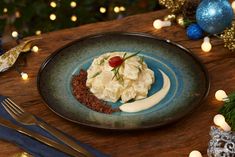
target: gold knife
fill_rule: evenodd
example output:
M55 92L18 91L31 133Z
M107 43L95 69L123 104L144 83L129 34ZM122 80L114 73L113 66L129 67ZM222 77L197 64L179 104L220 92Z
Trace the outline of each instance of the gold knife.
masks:
M36 133L32 131L17 125L16 125L13 123L0 117L0 125L1 125L14 130L37 140L49 146L54 148L71 156L78 157L85 157L82 154L72 149L71 148L64 145L56 142L38 133Z

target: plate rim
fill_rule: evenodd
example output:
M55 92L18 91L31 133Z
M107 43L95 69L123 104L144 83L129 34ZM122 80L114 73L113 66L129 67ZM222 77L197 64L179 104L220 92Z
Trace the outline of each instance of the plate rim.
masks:
M160 125L160 126L156 124L156 125L147 126L136 128L114 128L97 125L89 124L73 120L57 112L49 106L45 100L40 89L40 78L43 71L49 62L55 57L59 54L59 52L66 48L71 46L75 43L80 42L84 40L100 37L108 35L123 35L139 37L144 37L156 40L165 42L177 47L184 51L196 61L202 70L204 74L206 83L206 89L201 100L196 104L198 104L194 109L198 108L205 100L207 98L210 91L211 85L211 81L209 73L207 69L200 58L192 52L192 51L178 43L170 40L169 39L165 39L155 36L151 34L138 32L128 32L112 31L114 32L109 32L97 33L78 38L64 45L57 49L48 56L42 63L38 71L37 79L37 88L38 92L42 99L44 104L54 113L59 116L71 122L73 122L77 124L82 125L89 127L100 128L98 129L115 130L137 130L151 128L164 126L168 124L170 124L183 118L189 115L193 110L189 112L180 118L176 119L173 120L166 124Z

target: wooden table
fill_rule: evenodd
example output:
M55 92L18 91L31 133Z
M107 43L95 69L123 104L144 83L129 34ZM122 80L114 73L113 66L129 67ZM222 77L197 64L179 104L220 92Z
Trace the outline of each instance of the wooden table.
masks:
M28 55L28 65L21 70L29 74L29 81L23 81L17 72L13 70L8 71L0 74L0 94L8 96L27 110L42 118L50 124L72 135L83 142L89 144L94 147L115 157L127 157L131 156L146 157L186 157L194 149L201 151L204 157L206 154L209 138L209 132L213 117L222 105L222 103L215 100L214 93L219 89L223 89L228 93L235 90L235 73L233 72L235 68L235 53L230 52L224 48L221 40L214 38L212 40L213 47L212 51L208 53L202 52L201 47L202 40L192 41L186 37L185 30L179 26L175 26L164 28L160 30L154 29L152 25L153 21L158 18L162 18L168 14L166 10L159 11L127 17L123 19L86 25L80 27L53 32L41 35L44 38L36 43L41 50L37 53L32 53ZM211 79L211 87L209 95L202 105L191 114L173 124L159 128L154 128L146 130L132 131L113 131L97 129L78 125L63 119L49 110L43 102L37 90L37 73L42 62L55 50L68 43L79 38L92 34L111 31L143 32L163 38L166 38L181 44L189 49L199 57L208 69ZM22 151L11 143L0 141L0 157L12 156Z

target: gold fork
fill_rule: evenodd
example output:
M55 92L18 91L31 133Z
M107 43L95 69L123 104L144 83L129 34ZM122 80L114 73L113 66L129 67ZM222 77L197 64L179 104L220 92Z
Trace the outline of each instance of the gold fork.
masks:
M11 99L7 98L1 103L8 113L16 120L21 123L25 125L36 125L42 128L47 131L58 139L60 140L69 146L73 149L77 151L87 157L94 157L94 156L82 147L80 146L72 140L59 131L48 125L47 124L40 121L32 114L23 110L21 107L14 103Z

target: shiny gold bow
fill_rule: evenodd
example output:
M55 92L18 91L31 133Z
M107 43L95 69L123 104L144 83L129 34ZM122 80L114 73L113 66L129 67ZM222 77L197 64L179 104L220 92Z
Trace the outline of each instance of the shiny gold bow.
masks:
M33 38L35 39L31 39L23 42L17 46L11 49L2 55L0 57L0 72L3 72L7 70L14 65L17 59L22 52L27 52L31 50L32 46L32 42L36 40L40 39L42 38Z

